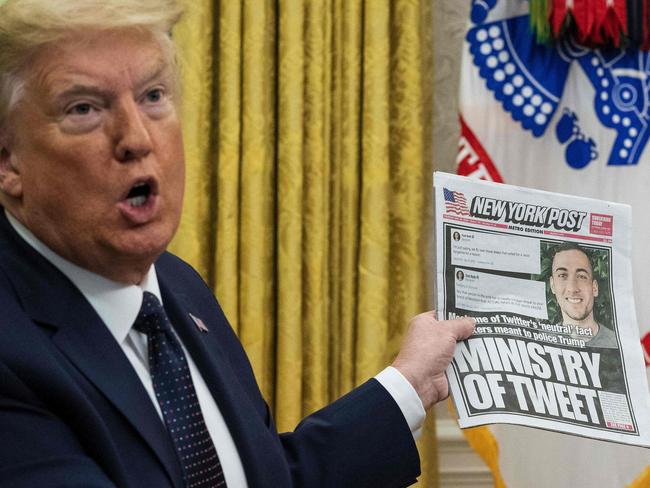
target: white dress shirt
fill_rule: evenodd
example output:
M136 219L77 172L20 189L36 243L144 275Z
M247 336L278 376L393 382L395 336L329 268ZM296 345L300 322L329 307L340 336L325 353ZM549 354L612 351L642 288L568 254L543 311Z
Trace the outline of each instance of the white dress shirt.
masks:
M152 266L140 285L129 285L112 281L78 266L68 261L52 251L9 213L5 211L10 224L25 241L69 278L85 297L110 331L136 372L148 394L162 421L162 413L156 398L149 370L146 335L132 328L141 306L144 290L152 293L162 302L155 267ZM209 432L215 444L229 488L247 488L247 483L242 463L232 437L220 411L203 378L181 340L177 337L184 350L201 409ZM397 369L388 367L375 377L387 390L395 400L403 414L416 440L420 435L425 416L425 412L419 397L412 386Z

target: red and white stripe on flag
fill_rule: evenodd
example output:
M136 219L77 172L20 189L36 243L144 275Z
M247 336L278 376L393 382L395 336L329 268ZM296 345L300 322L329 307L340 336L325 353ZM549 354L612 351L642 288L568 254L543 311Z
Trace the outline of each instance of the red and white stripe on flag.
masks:
M460 93L460 133L457 173L464 175L552 191L627 203L633 208L633 262L637 313L646 363L650 367L650 288L650 254L646 250L650 237L650 226L644 216L650 203L650 105L647 101L650 90L650 53L621 51L618 57L566 43L550 47L537 45L529 32L528 3L517 0L473 1L463 53ZM640 488L650 486L650 454L647 449L618 445L517 426L494 425L467 430L467 438L507 487L574 487L591 486Z
M445 211L452 214L459 215L469 215L469 211L467 207L467 201L463 193L455 191L448 190L447 188L444 188Z

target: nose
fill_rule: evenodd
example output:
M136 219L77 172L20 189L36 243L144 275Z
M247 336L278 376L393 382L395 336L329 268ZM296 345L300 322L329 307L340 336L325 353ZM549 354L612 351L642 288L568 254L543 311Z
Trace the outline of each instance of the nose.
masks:
M125 163L141 160L151 152L152 148L151 138L146 124L145 115L141 113L137 103L133 100L126 100L119 103L116 108L114 134L115 140L114 147L115 157L117 161Z
M567 280L567 289L571 292L579 292L578 281L576 277L572 277Z

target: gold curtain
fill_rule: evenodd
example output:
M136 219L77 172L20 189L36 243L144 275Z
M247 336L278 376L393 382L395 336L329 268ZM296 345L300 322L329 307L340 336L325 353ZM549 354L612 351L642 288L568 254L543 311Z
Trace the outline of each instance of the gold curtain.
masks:
M395 356L409 317L430 307L431 295L428 285L431 206L432 13L430 0L250 0L238 1L191 0L182 24L175 30L184 85L183 113L188 177L183 221L171 249L193 264L213 288L248 353L264 395L273 409L279 430L291 430L301 418L333 400L383 369ZM420 486L437 486L435 442L431 412L420 447L423 464Z

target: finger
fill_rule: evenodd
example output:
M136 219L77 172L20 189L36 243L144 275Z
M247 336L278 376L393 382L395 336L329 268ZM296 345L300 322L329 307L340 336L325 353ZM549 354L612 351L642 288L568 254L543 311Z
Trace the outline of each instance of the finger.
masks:
M476 323L475 319L469 317L465 317L447 321L451 329L452 334L454 335L457 341L466 339L472 335L474 331Z

